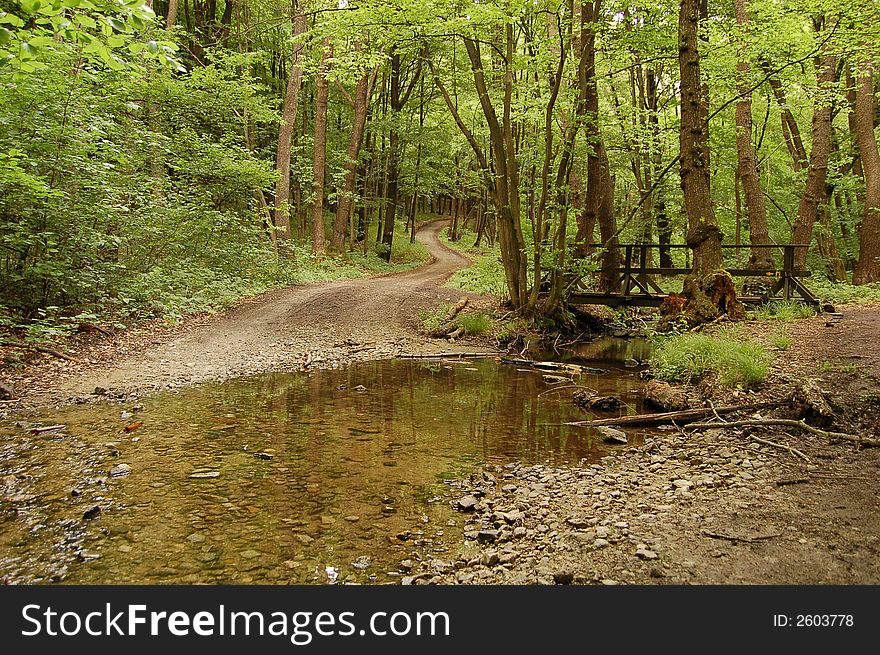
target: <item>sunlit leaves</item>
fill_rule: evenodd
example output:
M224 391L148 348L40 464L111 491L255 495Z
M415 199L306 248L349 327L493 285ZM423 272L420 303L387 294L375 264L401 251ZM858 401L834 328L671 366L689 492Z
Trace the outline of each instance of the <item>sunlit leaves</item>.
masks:
M23 0L14 12L0 12L0 65L11 68L16 79L39 68L52 51L68 48L78 50L91 61L116 71L145 59L155 59L175 70L183 70L175 55L177 47L173 42L150 40L145 48L128 47L142 42L142 33L156 22L154 12L141 0Z

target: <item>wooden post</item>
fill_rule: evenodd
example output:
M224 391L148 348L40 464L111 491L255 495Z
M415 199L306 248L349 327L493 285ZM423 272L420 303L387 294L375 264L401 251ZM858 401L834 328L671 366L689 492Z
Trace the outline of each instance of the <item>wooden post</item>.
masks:
M632 285L631 273L632 275L632 245L628 244L625 247L624 282L624 288L623 295L629 297Z
M784 245L784 256L782 276L783 276L783 299L788 302L791 298L791 275L794 271L794 267L795 257L794 258L795 248L791 245Z

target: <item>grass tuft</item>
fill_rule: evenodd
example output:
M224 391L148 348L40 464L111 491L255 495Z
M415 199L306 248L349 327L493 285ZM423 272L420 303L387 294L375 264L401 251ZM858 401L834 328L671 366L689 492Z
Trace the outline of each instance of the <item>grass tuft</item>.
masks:
M651 369L657 378L671 382L689 384L697 382L711 376L724 386L745 388L758 385L767 377L770 365L770 358L764 348L754 341L732 338L728 336L714 336L688 333L661 339L651 358Z

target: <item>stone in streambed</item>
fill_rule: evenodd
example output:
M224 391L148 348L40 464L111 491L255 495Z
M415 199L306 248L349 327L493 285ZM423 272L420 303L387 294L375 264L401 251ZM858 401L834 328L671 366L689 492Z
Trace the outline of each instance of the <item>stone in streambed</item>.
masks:
M467 495L457 500L456 503L455 508L460 511L465 512L473 511L475 508L478 502L477 498L472 495Z
M627 444L628 441L626 433L620 430L604 426L600 426L595 428L602 436L603 442L608 443Z

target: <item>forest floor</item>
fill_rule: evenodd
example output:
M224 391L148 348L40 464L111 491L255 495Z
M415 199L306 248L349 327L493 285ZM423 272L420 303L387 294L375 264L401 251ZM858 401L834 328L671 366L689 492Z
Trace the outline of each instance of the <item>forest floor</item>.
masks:
M412 544L411 559L400 566L404 583L750 584L880 584L880 451L797 431L772 428L719 428L700 431L663 430L646 433L642 445L621 447L599 464L562 467L513 465L489 468L450 489L450 503L472 494L477 502L455 529L446 529L445 544L454 543L450 551L439 556L430 545ZM456 350L491 350L484 341L450 343L423 336L417 311L468 295L441 286L466 260L437 241L441 223L431 223L418 233L435 260L426 266L405 273L272 291L219 316L191 320L176 328L149 327L124 335L81 344L76 363L47 357L21 371L1 371L3 382L14 385L19 400L3 402L6 411L134 394L265 371L344 366L352 361L388 358L402 353L425 354ZM707 388L692 391L720 402L783 399L802 379L815 379L837 410L835 429L877 437L880 415L880 310L843 306L840 318L821 315L784 324L793 346L778 352L768 382L754 395ZM743 329L765 339L777 327L767 322L750 322ZM491 306L492 300L473 295L473 304Z

